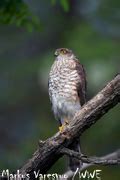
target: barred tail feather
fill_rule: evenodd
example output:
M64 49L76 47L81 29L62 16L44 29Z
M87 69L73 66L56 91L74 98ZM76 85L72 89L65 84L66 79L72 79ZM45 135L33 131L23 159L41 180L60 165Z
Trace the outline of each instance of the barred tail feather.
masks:
M75 158L71 157L69 159L69 166L70 170L71 170L75 172L77 168L81 168L82 164L83 163L79 160ZM75 140L72 144L71 143L70 149L75 151L81 153L80 146L80 139L78 138L76 139Z

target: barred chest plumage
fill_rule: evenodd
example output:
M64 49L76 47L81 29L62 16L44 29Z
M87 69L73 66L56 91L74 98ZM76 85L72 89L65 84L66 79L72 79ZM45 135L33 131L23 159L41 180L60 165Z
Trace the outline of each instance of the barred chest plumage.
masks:
M77 87L78 83L80 82L80 78L78 73L75 67L76 65L74 60L70 60L65 59L58 61L55 61L51 69L49 77L49 94L52 105L52 108L55 116L62 124L65 118L66 118L69 120L73 117L76 111L80 109L80 104L78 96Z

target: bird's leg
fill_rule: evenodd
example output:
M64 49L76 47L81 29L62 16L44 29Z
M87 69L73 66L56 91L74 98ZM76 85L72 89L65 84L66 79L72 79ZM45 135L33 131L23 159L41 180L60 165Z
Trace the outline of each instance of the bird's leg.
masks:
M68 119L64 119L64 123L59 127L60 134L61 133L63 132L65 127L68 125L69 125L69 123Z

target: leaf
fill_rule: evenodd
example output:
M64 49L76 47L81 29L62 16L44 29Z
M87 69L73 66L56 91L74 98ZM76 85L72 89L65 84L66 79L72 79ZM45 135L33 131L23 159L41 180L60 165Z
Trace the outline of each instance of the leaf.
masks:
M64 11L68 12L70 8L70 5L68 1L70 0L60 0L60 2L64 10Z
M25 4L23 0L2 0L4 1L0 1L0 24L14 24L18 27L24 27L30 32L34 31L33 30L33 29L36 30L40 31L41 29L41 24L38 17L32 14L29 9L26 3Z

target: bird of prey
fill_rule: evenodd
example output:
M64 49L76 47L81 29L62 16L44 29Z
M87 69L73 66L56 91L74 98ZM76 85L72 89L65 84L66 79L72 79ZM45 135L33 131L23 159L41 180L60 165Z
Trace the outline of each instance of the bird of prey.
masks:
M55 118L59 121L60 125L60 131L62 132L63 128L72 121L74 116L76 112L80 110L82 105L85 103L86 97L86 77L85 72L83 67L72 51L72 50L65 48L60 48L55 51L55 60L52 66L50 71L48 84L49 88L49 95L52 106L52 108ZM70 170L74 171L81 166L81 162L78 160L74 158L70 158L69 164ZM71 149L80 152L80 145L79 138L75 139L72 145L71 144Z

